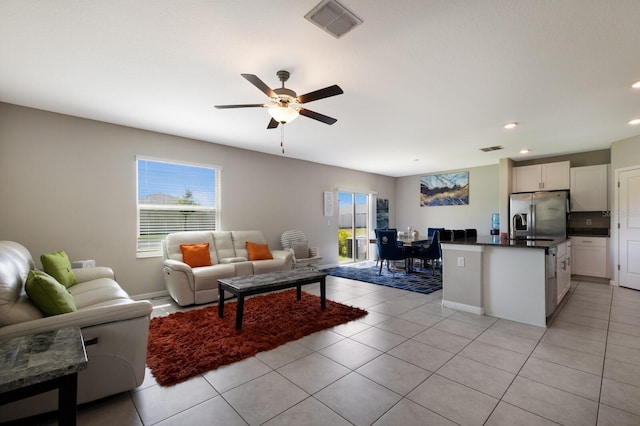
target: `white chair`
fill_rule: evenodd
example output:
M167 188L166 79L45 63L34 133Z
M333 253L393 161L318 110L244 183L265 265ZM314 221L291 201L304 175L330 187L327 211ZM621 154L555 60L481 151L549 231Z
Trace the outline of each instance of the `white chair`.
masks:
M283 249L291 251L293 254L293 267L296 268L307 267L315 270L319 269L318 263L322 258L317 247L309 247L307 238L303 232L298 230L288 230L283 233L281 237L281 241Z

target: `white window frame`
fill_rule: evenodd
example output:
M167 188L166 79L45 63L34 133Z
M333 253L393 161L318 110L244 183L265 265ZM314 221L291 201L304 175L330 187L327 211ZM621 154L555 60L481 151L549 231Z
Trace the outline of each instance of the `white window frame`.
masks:
M199 228L193 225L188 228L189 230L216 230L221 229L220 224L220 197L222 167L217 165L187 162L142 156L136 156L135 162L136 174L136 240L136 258L158 257L163 255L162 250L161 241L151 247L146 249L142 248L140 243L141 239L141 210L150 210L182 211L185 209L184 204L169 205L167 204L140 204L140 162L143 161L172 165L206 169L214 171L214 181L212 190L214 193L214 205L193 205L189 204L189 211L199 211L208 212L213 210L214 215L213 222L214 222L213 229L211 226ZM165 235L172 232L177 232L183 229L167 229ZM182 194L166 194L174 197L179 198ZM194 188L184 188L191 190Z

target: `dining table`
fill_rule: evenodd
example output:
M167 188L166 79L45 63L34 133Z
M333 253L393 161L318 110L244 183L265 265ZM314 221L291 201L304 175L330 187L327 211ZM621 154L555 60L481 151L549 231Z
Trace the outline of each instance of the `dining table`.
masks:
M407 257L405 263L407 273L415 272L414 267L414 263L416 259L420 249L429 247L429 240L425 239L419 239L410 237L408 238L400 238L399 236L398 241L402 243L403 248Z

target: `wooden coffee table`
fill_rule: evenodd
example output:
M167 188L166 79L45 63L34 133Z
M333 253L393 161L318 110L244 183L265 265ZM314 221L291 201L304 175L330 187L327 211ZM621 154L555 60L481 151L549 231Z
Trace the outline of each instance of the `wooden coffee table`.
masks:
M218 293L219 297L218 314L221 319L224 315L224 292L225 290L237 296L236 329L240 330L242 326L244 303L245 296L254 295L287 288L296 287L297 300L301 300L301 286L307 284L320 282L321 304L322 311L326 308L326 273L309 270L289 270L255 275L218 279Z

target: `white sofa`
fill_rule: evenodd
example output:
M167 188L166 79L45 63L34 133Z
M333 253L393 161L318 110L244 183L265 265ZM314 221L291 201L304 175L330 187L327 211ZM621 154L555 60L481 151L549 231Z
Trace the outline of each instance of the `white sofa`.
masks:
M88 361L87 369L78 372L78 403L84 403L129 390L141 385L144 379L146 360L148 331L152 306L149 301L133 301L114 279L113 271L106 267L72 269L78 283L68 288L78 311L45 317L29 299L24 288L29 271L35 269L33 258L25 247L15 242L0 240L0 339L32 334L68 327L80 327L85 342L95 340L94 344L86 346ZM11 420L57 410L57 392L55 390L0 406L0 420Z
M163 242L164 266L164 274L166 286L172 298L181 306L208 303L218 300L218 290L217 279L250 275L292 269L292 255L290 251L269 249L274 259L262 260L249 260L245 242L266 244L262 231L252 230L246 231L188 231L169 234ZM180 244L202 244L208 242L211 265L193 268L183 262Z

